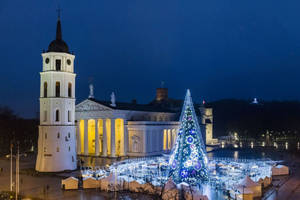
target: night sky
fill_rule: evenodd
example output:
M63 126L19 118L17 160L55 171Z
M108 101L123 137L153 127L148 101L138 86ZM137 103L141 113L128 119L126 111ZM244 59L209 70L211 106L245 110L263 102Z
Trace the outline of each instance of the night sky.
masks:
M256 97L266 100L300 100L300 0L254 0L250 1L232 0L212 0L208 1L196 0L69 0L62 1L45 0L0 0L0 56L1 60L0 97L0 105L7 105L24 117L35 117L39 107L39 90L40 80L39 73L42 69L41 53L55 37L58 2L63 11L61 15L63 38L76 55L75 70L77 74L76 85L77 103L88 97L88 83L92 76L96 98L109 100L111 91L115 91L117 101L130 101L137 98L138 103L147 103L155 97L155 89L164 81L169 90L169 96L173 98L184 98L185 88L190 88L194 101L200 102L204 98L209 101L227 98L239 98L246 99Z

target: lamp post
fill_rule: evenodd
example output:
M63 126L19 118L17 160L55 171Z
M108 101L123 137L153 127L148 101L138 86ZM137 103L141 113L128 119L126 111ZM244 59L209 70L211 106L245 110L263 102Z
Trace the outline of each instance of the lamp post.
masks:
M16 144L18 144L17 147L16 164L16 187L15 198L16 200L18 199L19 185L19 142Z
M244 200L244 188L247 186L243 185L242 188L243 186L243 190L242 199Z
M13 185L12 180L12 150L13 146L11 141L10 148L10 189L11 193L13 189L12 183Z

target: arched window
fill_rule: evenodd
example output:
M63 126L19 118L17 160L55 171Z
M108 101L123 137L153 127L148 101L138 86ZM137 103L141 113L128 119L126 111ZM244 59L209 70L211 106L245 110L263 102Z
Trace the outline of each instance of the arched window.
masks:
M71 99L72 95L72 83L68 83L68 97L70 97Z
M43 90L44 94L44 95L42 96L47 97L47 82L44 82L44 92Z
M55 121L59 121L59 110L56 110L55 119Z
M56 97L60 97L60 82L56 82Z

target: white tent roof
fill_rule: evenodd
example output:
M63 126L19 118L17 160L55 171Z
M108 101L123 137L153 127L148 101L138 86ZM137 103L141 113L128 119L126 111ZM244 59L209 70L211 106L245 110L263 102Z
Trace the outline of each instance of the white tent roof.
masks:
M165 185L165 189L167 190L175 188L177 188L177 187L172 178L170 177Z
M252 187L259 186L259 184L255 182L247 175L241 182L239 185L239 186Z
M97 179L93 177L86 177L82 179L84 180L82 181L90 180L88 179L95 180Z
M64 181L73 180L78 181L78 179L74 177L68 177L68 178L61 180Z
M110 173L108 177L104 178L109 182L111 182L116 180L117 179L114 173Z
M278 166L274 166L279 169L284 168L289 168L287 166L283 165L276 165Z

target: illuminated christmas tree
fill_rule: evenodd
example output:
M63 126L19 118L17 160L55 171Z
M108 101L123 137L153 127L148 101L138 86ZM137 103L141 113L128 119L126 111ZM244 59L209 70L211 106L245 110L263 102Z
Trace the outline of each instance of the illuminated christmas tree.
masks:
M187 91L185 99L180 118L180 127L176 141L169 161L170 171L169 175L177 184L183 182L193 185L200 183L204 181L208 180L207 159L206 152L201 133L196 114L195 113L191 95L189 89Z

